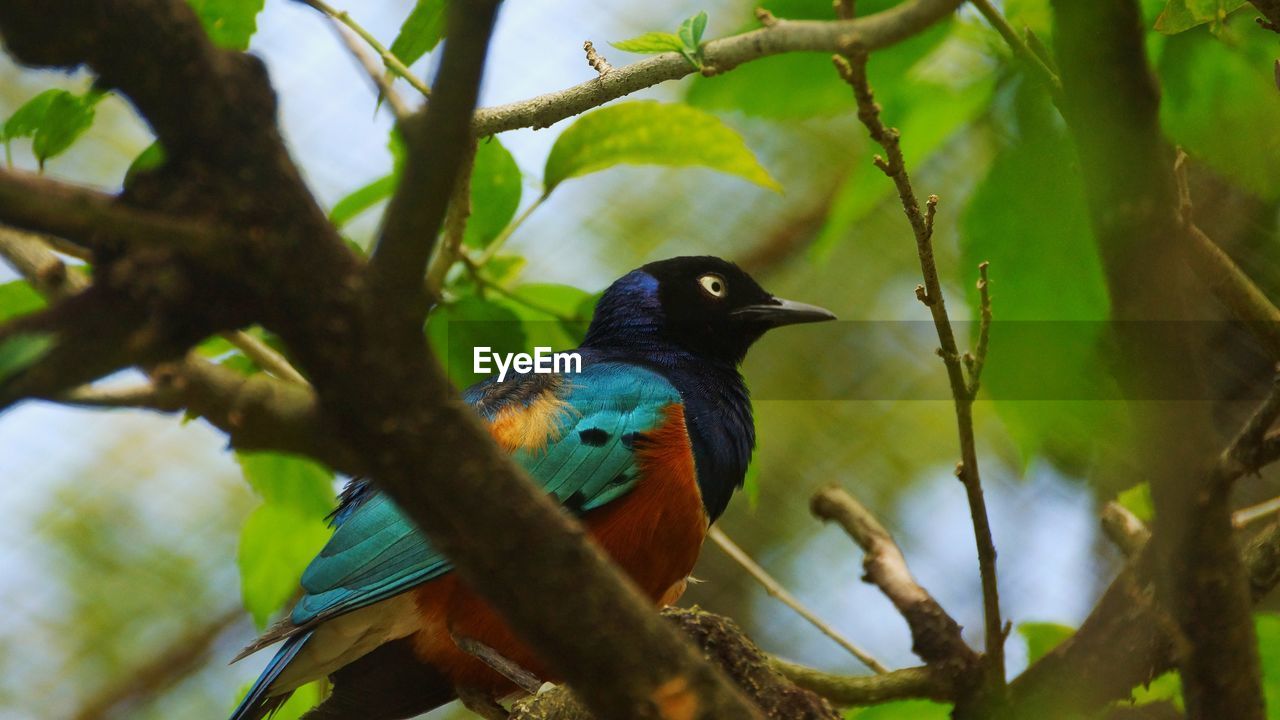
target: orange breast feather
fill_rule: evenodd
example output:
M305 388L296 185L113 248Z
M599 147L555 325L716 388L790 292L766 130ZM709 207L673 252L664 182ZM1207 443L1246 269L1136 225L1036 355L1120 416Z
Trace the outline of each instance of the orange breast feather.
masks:
M664 409L665 420L636 445L639 482L629 494L583 516L584 524L594 539L657 605L676 601L694 565L708 527L696 479L694 463L682 405L672 404ZM514 690L510 683L476 660L458 649L451 639L451 634L477 639L544 679L553 679L490 607L449 574L417 589L416 598L424 625L415 638L418 655L448 675L455 685L487 689L499 693ZM527 447L536 442L546 444L550 433L538 431L538 427L518 428L515 416L500 426L504 419L501 414L493 422L495 439L506 448ZM532 413L527 408L520 418L545 418L543 428L554 426L555 413L564 412L566 408L547 405Z

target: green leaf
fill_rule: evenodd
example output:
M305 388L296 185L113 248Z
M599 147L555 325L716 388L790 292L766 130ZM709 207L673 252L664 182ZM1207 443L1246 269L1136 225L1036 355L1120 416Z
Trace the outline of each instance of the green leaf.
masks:
M15 280L0 285L0 321L28 314L45 306L46 303L41 295L25 280Z
M780 186L759 163L741 137L715 116L683 104L664 104L652 101L634 101L607 106L583 115L558 137L547 160L544 176L547 193L566 179L582 176L621 164L684 166L703 166L738 176L772 190L781 191Z
M432 350L445 366L450 378L458 388L465 388L484 378L487 374L474 372L474 349L483 345L496 353L530 352L524 326L518 314L508 305L496 299L488 299L469 295L435 310L427 322L427 334Z
M1150 523L1154 518L1154 508L1149 483L1143 482L1117 494L1116 502L1132 513L1143 522Z
M389 50L408 67L434 48L442 39L446 26L447 5L445 0L418 0L410 14L401 27Z
M187 0L198 16L206 32L214 44L224 48L243 51L248 48L250 39L256 31L256 17L263 8L266 0Z
M1155 703L1172 703L1179 711L1183 710L1182 690L1180 676L1177 671L1170 671L1163 674L1144 685L1136 688L1132 691L1133 705L1143 705ZM1267 717L1274 719L1274 714Z
M708 19L707 13L702 11L682 23L678 31L678 35L684 49L696 57L701 59L700 46L701 41Z
M302 457L270 452L238 453L237 458L247 481L266 503L290 508L306 516L322 519L333 509L335 498L333 472L313 461Z
M869 707L852 709L845 714L846 720L949 720L952 706L927 700L902 700Z
M584 336L591 315L582 313L587 306L594 307L595 296L583 290L567 285L544 283L519 285L511 291L512 297L495 297L494 300L506 306L524 322L525 341L529 348L540 346L563 350L577 346Z
M46 333L25 333L15 335L0 341L0 383L5 382L13 376L25 370L38 361L53 346L53 335Z
M1117 442L1116 432L1100 436L1096 429L1124 427L1123 404L1101 400L1114 385L1100 354L1110 310L1108 293L1091 228L1076 154L1052 106L1039 87L1023 81L1014 89L1004 146L998 150L988 172L973 193L960 222L962 263L974 317L979 299L973 286L979 262L990 261L992 304L997 319L981 384L1026 461L1040 454L1067 470L1079 470L1089 461L1100 442Z
M1025 622L1017 625L1017 632L1024 640L1027 646L1028 660L1029 664L1036 662L1062 642L1074 634L1075 630L1069 626L1056 623L1042 622Z
M23 105L5 122L3 135L6 148L11 140L22 137L32 137L32 150L42 168L47 160L66 151L92 124L95 114L95 105L105 96L101 92L90 90L80 96L65 90L54 89L42 92Z
M1155 22L1155 30L1166 35L1177 34L1206 23L1212 23L1214 32L1218 30L1228 15L1246 4L1247 0L1170 0Z
M1255 625L1261 658L1263 686L1268 720L1277 720L1280 716L1280 615L1271 612L1255 614Z
M685 101L696 107L718 111L735 110L753 116L775 119L793 120L850 112L856 107L849 86L833 71L830 56L804 53L786 53L762 58L737 67L733 71L708 77L697 74L689 86ZM760 88L770 88L769 92L761 92Z
M1242 14L1229 23L1221 40L1204 33L1187 33L1166 39L1158 64L1163 96L1160 108L1161 125L1173 141L1186 149L1196 163L1202 163L1268 201L1280 200L1280 132L1259 132L1260 128L1280 128L1280 98L1273 73L1274 43Z
M640 54L656 54L668 52L682 52L683 44L678 36L672 33L660 32L648 32L630 39L609 43L614 47L625 52Z
M129 186L138 173L147 171L162 166L166 159L166 153L158 140L152 143L139 154L132 162L126 172L123 185Z
M241 531L238 555L243 603L259 628L264 628L271 616L283 608L297 590L301 576L306 567L329 539L330 530L323 516L304 512L291 505L267 501L250 514Z
M379 203L391 197L398 183L398 176L393 173L377 179L353 191L335 203L329 214L329 219L336 227L340 227Z
M464 244L474 248L485 248L512 221L520 202L522 191L522 175L513 157L495 137L480 142L477 148L470 189L471 211L464 237Z

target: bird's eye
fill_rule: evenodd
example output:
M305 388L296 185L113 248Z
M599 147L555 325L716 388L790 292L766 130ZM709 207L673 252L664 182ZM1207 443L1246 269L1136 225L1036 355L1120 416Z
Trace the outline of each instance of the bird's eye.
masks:
M714 273L707 273L698 278L699 285L704 291L712 297L718 299L723 298L727 293L727 286L723 277Z

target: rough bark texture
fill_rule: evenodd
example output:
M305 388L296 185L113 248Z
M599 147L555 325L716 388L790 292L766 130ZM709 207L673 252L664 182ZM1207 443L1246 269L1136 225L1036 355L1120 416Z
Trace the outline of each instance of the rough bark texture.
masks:
M1178 203L1173 172L1173 153L1160 132L1159 94L1147 62L1139 9L1133 0L1054 1L1055 33L1064 90L1063 110L1079 154L1094 233L1105 265L1115 318L1126 321L1116 331L1116 344L1125 357L1121 385L1135 398L1167 397L1170 388L1181 388L1184 397L1201 398L1198 360L1171 324L1148 321L1187 319L1186 304L1204 291L1189 280L1186 236L1178 221ZM1136 427L1136 461L1150 479L1158 519L1151 544L1157 569L1157 594L1179 631L1177 651L1190 718L1263 718L1259 661L1244 570L1233 542L1228 501L1229 483L1213 481L1211 467L1217 453L1205 402L1131 403Z
M300 179L275 126L275 99L259 60L212 47L189 6L177 0L7 2L0 7L0 32L11 55L29 65L71 67L87 62L107 86L120 90L150 122L169 157L163 168L140 176L110 209L136 207L214 228L220 243L155 243L135 240L124 226L108 226L88 238L95 250L95 284L88 291L64 303L27 319L27 327L55 330L59 341L38 366L0 387L4 405L34 394L51 395L123 366L175 358L206 335L257 321L283 338L315 387L324 428L345 440L371 475L455 563L459 574L506 616L512 626L602 714L611 717L659 717L673 697L693 718L752 717L750 706L612 567L574 522L537 491L496 447L427 351L420 323L426 305L420 288L407 289L394 262L371 274L341 241ZM435 93L433 117L411 121L406 135L414 159L384 237L415 262L431 248L444 203L410 204L403 194L412 188L438 190L445 199L461 159L442 146L467 129L478 71L496 2L457 3L444 65L454 69ZM46 231L29 208L56 207L57 198L0 196L0 219ZM589 638L578 631L584 624L595 628Z
M827 701L812 692L796 686L776 669L765 654L729 619L694 608L689 609L671 607L661 613L690 637L701 650L704 657L724 670L738 687L751 697L766 718L773 720L838 720L840 716ZM511 720L590 720L593 716L581 706L570 692L562 687L551 691L518 701L512 709Z

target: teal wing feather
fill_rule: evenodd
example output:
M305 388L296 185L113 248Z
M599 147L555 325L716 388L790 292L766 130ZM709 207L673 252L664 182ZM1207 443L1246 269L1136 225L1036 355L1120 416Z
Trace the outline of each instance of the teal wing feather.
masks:
M512 457L533 479L573 512L596 509L628 493L637 481L633 440L662 423L668 405L681 402L679 394L667 380L649 370L619 363L587 364L582 373L556 378L543 375L524 375L499 383L488 380L467 391L467 399L490 421L505 408L529 405L545 393L556 393L569 407L557 418L552 441L542 450L517 450ZM336 514L334 536L302 575L303 596L289 618L294 626L307 626L385 599L452 570L452 566L416 529L389 498L367 486L357 486Z

